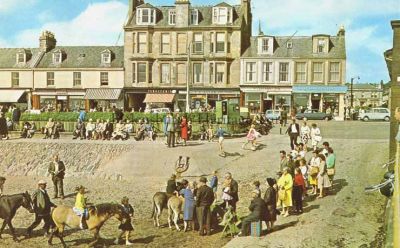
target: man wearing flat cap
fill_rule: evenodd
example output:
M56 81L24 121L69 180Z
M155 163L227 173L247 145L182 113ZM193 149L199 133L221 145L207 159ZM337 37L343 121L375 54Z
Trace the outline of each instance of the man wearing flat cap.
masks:
M63 162L59 158L58 154L57 154L53 156L54 160L49 164L48 173L52 176L52 180L54 185L54 198L62 197L60 198L64 200L63 180L64 180L65 172L65 166Z
M208 186L207 185L207 180L205 177L201 177L199 180L198 188L196 196L196 207L197 217L199 224L199 235L202 236L206 235L210 235L211 231L211 212L210 207L212 204L214 200L214 193L212 189ZM205 225L205 229L204 231L204 227Z
M237 235L240 236L245 236L249 235L250 227L251 222L262 221L264 220L267 212L267 209L266 204L264 200L260 198L259 193L256 189L252 193L252 197L253 199L250 204L249 209L251 212L248 216L242 219L242 227L241 232Z
M26 235L27 237L31 236L32 230L38 226L43 219L44 223L43 229L46 231L47 236L49 233L49 229L54 226L51 216L51 207L56 207L56 205L50 201L50 198L46 190L47 183L43 180L38 181L38 188L32 195L33 208L35 213L35 219L33 223L28 227Z

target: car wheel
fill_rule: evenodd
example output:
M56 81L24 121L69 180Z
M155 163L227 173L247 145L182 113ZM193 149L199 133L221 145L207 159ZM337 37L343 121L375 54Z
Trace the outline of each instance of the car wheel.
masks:
M384 121L390 121L390 117L388 116L387 115L384 119Z
M369 119L366 115L363 119L363 121L369 121Z

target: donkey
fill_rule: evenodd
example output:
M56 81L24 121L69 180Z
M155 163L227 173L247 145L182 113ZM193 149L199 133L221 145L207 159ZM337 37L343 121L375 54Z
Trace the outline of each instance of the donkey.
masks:
M168 199L167 205L168 211L168 224L170 229L172 229L171 223L172 221L172 216L173 214L173 219L175 227L176 227L177 231L180 231L180 228L177 223L179 218L179 216L182 211L182 206L184 203L184 198L180 196L176 196L174 195Z
M116 217L119 221L128 220L128 215L124 210L122 205L118 204L108 203L103 203L90 208L89 213L89 217L87 221L88 229L93 232L95 239L88 246L93 246L99 241L100 237L99 232L101 228L106 221L112 217ZM76 214L71 207L63 206L59 206L53 210L52 214L52 218L55 224L56 228L52 233L48 241L48 245L52 245L52 240L55 234L59 238L63 246L63 247L67 247L66 243L64 242L63 235L65 227L67 226L71 228L79 228L80 224L80 217L76 215Z
M30 196L28 192L18 194L10 195L4 195L0 197L0 218L4 219L4 221L1 227L0 232L0 237L1 239L1 235L4 230L6 225L8 225L14 241L18 241L17 237L16 237L14 228L11 222L15 215L17 210L22 206L26 209L31 213L35 212L34 211L33 208L33 204Z

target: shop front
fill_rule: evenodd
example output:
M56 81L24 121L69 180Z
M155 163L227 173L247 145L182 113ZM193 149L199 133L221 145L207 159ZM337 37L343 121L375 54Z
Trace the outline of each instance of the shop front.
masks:
M26 89L27 90L21 89L17 90L13 89L1 89L0 92L0 105L10 106L11 105L15 105L19 107L21 109L28 109L31 107L30 103L30 99L31 95L30 94L30 90Z
M78 111L85 108L85 98L84 100L85 92L84 90L79 91L75 90L57 90L53 91L45 90L37 90L32 93L32 105L33 109L41 110L43 112L50 111L65 112L74 111Z
M99 88L101 89L95 88L97 89L87 89L84 98L87 101L85 106L87 111L107 111L111 110L114 106L118 108L123 108L124 106L124 99L122 94L122 89L117 89L103 88L105 89Z
M260 112L264 113L266 110L277 109L282 106L289 109L292 104L291 87L265 86L259 87L256 86L252 87L241 87L241 106L248 108L250 113L253 114Z
M178 91L175 89L158 89L138 88L133 89L125 89L125 109L130 111L143 112L146 108L166 107L171 110L175 109L175 101L180 101L176 97L171 99L167 96L171 94L175 95Z
M293 86L293 96L294 106L298 109L316 109L322 112L329 112L333 114L337 120L342 120L344 117L344 99L347 92L347 86L331 86L327 85L321 86L316 86L308 85L306 86Z
M240 93L239 89L195 89L197 88L189 90L190 96L189 95L191 110L194 111L198 111L203 108L210 108L212 109L216 107L216 102L219 101L229 99L240 99ZM178 105L179 109L184 110L186 107L186 90L179 90L178 99Z

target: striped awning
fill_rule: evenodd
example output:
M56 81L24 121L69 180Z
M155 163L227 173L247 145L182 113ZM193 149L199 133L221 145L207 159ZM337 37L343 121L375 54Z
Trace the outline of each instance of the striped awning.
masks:
M146 103L172 103L175 97L175 94L146 94L146 96L143 102Z
M122 90L123 89L108 89L104 88L106 89L88 89L86 90L85 99L94 100L118 100L120 97Z
M24 94L25 90L0 90L0 102L3 103L17 103L18 101L21 97Z

